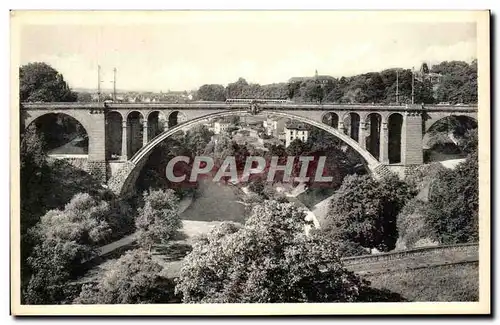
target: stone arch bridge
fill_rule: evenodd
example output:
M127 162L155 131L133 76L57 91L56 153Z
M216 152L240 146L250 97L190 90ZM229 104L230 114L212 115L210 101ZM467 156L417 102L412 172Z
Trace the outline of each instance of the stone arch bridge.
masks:
M477 120L477 106L442 106L410 105L388 106L382 105L263 103L192 102L179 104L165 103L21 103L24 128L47 114L65 114L77 120L87 132L88 140L87 170L104 181L108 181L110 188L117 193L125 193L133 189L136 177L152 150L162 141L178 131L213 119L236 115L240 116L266 114L293 119L318 127L334 135L359 153L366 162L368 168L376 178L386 173L393 166L409 167L423 164L423 154L422 141L424 134L440 119L451 116L464 116ZM160 128L158 123L160 115L165 118L164 127Z

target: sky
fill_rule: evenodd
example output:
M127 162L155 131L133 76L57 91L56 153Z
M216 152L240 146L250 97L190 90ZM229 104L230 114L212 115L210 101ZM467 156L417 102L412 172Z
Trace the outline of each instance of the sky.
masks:
M19 54L21 64L32 62L46 62L59 71L72 88L97 88L97 65L101 66L102 88L112 88L113 68L117 68L117 89L159 91L195 89L204 84L214 83L225 85L242 77L248 81L263 84L278 82L286 82L289 78L299 76L313 76L316 69L320 75L347 76L396 67L406 68L419 67L423 61L432 64L447 60L472 61L477 55L476 24L470 21L413 21L409 19L345 19L335 14L317 14L293 12L280 15L256 12L239 17L235 12L215 13L206 12L202 15L166 16L140 20L128 19L102 19L86 23L67 20L58 24L49 22L24 24L20 30Z

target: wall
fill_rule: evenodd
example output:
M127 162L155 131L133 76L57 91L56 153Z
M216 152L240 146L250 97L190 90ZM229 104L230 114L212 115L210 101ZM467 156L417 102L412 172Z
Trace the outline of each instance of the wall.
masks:
M48 158L50 160L63 159L71 165L77 168L87 172L89 171L88 159L88 155L49 155Z
M385 261L395 260L410 256L423 256L439 254L450 254L454 252L464 252L473 255L479 251L479 245L476 243L472 243L468 244L446 245L439 246L424 247L398 252L385 253L381 254L373 255L368 255L344 258L342 260L345 265L350 265L361 264Z

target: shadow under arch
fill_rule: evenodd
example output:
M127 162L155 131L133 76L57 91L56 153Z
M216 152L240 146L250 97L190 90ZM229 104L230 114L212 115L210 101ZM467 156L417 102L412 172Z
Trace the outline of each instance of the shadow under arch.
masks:
M66 113L58 111L54 112L49 111L38 116L32 117L27 113L24 123L21 135L30 128L34 128L44 136L44 150L47 154L51 154L53 149L60 149L57 147L67 146L71 147L68 152L53 152L56 154L81 154L88 155L91 144L89 140L91 136L89 132L90 126L76 117ZM71 152L77 150L79 152ZM71 135L73 137L66 137Z
M109 188L115 193L119 195L124 195L130 193L142 167L153 149L163 141L174 134L185 128L189 128L215 118L222 118L232 116L247 116L252 114L246 110L234 110L230 111L222 111L201 116L179 124L172 128L158 135L143 147L128 161L121 168L110 180L108 184ZM374 177L378 178L382 176L378 174L382 164L366 150L361 147L355 140L336 129L321 122L297 115L286 112L272 111L273 115L293 119L316 127L328 132L341 140L361 155L366 162L368 169Z
M468 129L477 128L478 124L478 121L476 117L458 113L454 114L451 114L447 116L441 117L437 119L426 125L424 134L431 133L438 131L445 131L438 129L444 125L451 125L452 128L456 128L458 126L464 127Z

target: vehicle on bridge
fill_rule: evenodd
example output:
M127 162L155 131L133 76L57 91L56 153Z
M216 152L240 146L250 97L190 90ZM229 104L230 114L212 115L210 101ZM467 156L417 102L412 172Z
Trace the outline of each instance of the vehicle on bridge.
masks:
M225 100L226 103L292 103L292 101L288 99L261 99L243 98L230 98Z

